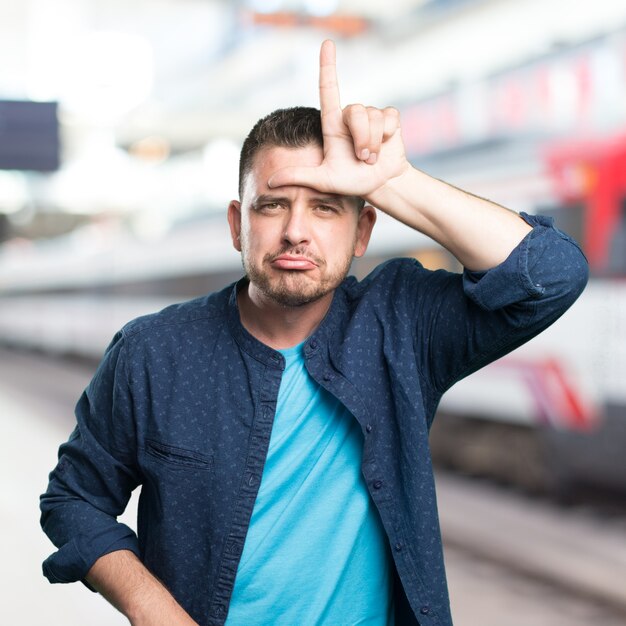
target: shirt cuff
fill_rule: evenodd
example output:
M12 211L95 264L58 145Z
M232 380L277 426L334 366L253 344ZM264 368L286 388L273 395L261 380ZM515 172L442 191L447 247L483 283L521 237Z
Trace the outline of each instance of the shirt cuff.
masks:
M130 550L139 557L138 541L135 533L127 526L117 522L114 528L110 528L94 536L87 537L83 536L75 538L66 543L44 561L42 567L44 576L52 583L67 583L81 581L91 590L96 591L84 580L86 575L98 558L112 552L119 550Z
M572 241L569 237L554 227L553 218L542 216L534 216L523 212L519 215L533 228L502 263L488 271L476 272L465 269L463 273L463 285L466 295L484 310L496 310L521 301L541 298L545 290L541 283L533 280L531 273L531 268L547 246L554 245L555 241L565 238Z

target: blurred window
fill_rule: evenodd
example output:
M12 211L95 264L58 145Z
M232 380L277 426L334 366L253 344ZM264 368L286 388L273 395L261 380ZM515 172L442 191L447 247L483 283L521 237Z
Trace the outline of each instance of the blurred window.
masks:
M583 203L576 203L574 204L545 206L540 208L537 212L554 218L555 226L572 237L583 247L585 241L584 230L584 221L585 207Z
M0 169L28 170L41 171L53 171L59 168L59 126L57 118L57 104L53 102L40 102L0 100Z
M613 232L608 243L608 262L607 273L613 276L626 276L626 197L621 199L620 208L620 213Z

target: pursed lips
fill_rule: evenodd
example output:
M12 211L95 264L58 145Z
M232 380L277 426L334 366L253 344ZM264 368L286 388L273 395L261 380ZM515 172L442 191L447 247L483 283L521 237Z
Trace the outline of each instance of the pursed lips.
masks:
M314 269L319 265L307 256L284 254L275 258L271 261L271 265L276 268L286 270L309 270Z

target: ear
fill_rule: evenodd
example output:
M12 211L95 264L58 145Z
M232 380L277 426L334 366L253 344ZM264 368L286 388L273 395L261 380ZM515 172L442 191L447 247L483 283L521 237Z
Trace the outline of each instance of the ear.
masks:
M229 204L227 213L233 246L237 251L241 252L241 244L240 240L241 228L241 203L233 199Z
M376 209L370 205L365 205L361 210L358 217L357 234L354 255L356 257L360 257L364 255L368 245L373 228L377 218Z

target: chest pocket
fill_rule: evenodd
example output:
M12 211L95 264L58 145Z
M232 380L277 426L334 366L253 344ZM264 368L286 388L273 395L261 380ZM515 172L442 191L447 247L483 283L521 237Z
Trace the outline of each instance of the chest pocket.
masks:
M172 469L180 469L211 470L213 466L213 457L196 451L166 444L148 438L145 443L145 451L151 458Z

